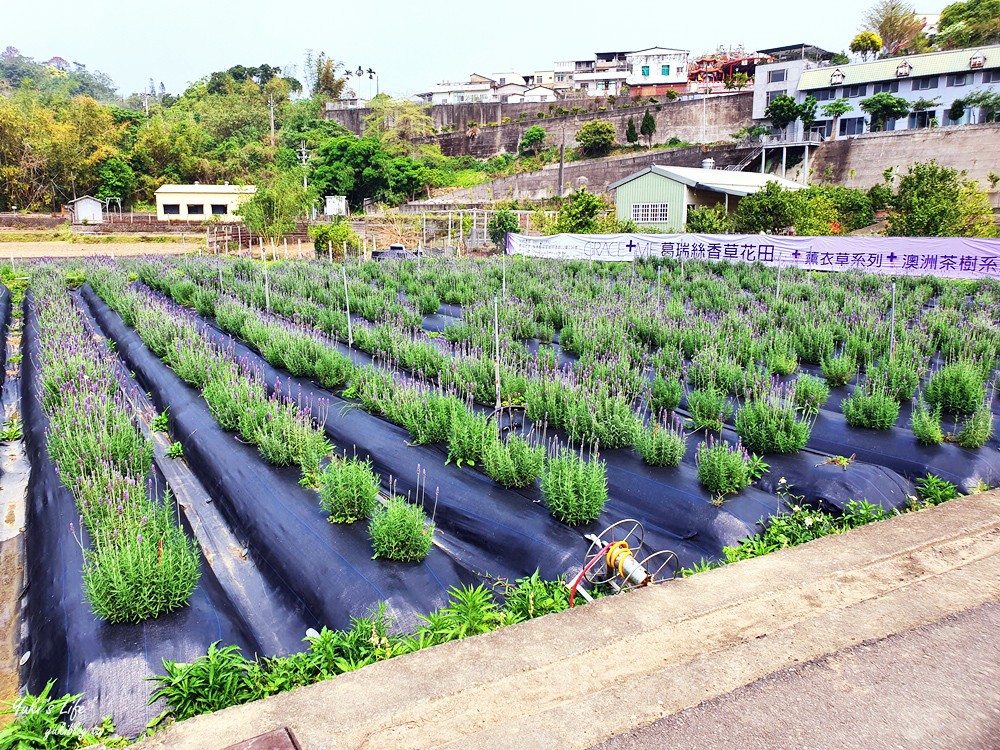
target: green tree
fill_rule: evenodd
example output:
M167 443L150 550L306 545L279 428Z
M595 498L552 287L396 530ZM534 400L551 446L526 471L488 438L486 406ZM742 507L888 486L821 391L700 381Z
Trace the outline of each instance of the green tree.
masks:
M870 116L870 130L874 132L883 130L888 119L895 119L907 115L910 111L910 103L901 97L897 97L888 92L882 92L861 100L859 104L860 108Z
M634 146L639 142L639 137L633 117L630 116L626 128L626 140L630 145Z
M325 52L321 52L313 62L313 70L308 71L312 77L311 83L313 96L318 102L323 103L340 99L347 93L347 78L342 74L345 69L343 63L334 60L327 56Z
M508 233L516 234L520 232L520 226L517 216L510 210L506 208L502 208L495 212L490 218L487 223L487 232L490 239L499 251L503 252L506 247L506 237Z
M807 134L812 127L816 120L818 101L813 95L807 95L799 106L799 118L803 125L803 131Z
M747 73L740 72L732 75L724 82L727 89L741 90L749 84L751 79Z
M369 102L369 113L364 120L364 137L377 139L385 150L395 155L412 155L415 140L435 133L435 128L427 106L413 102L395 99L385 94L380 94Z
M519 145L519 150L523 153L532 153L536 158L542 149L547 136L546 131L541 127L537 125L533 125L526 130L523 135Z
M873 200L867 191L836 185L809 188L807 192L811 195L822 195L832 203L835 208L837 215L836 221L840 223L845 232L851 232L869 226L875 222Z
M876 33L881 39L883 52L888 55L894 55L911 45L922 32L922 23L917 17L913 6L902 0L879 0L864 14L863 21L864 29Z
M797 214L797 208L794 202L793 191L784 189L776 181L768 181L764 188L741 199L733 216L735 230L740 233L778 232L788 227L794 226Z
M556 221L549 229L547 233L567 233L584 234L600 232L605 226L601 220L601 215L610 209L609 205L599 196L591 193L582 187L565 199L559 209Z
M326 224L315 224L308 227L308 234L313 239L315 252L320 257L327 257L331 252L334 259L342 259L344 255L345 242L349 251L360 247L360 239L353 229L349 221L344 217L336 217L333 222Z
M800 110L799 106L791 96L783 94L774 98L767 107L765 111L765 115L771 122L773 127L784 132L788 126L796 121L800 115Z
M883 46L881 36L875 31L868 30L861 32L854 37L849 46L850 52L861 55L862 60L867 60L868 56L876 56Z
M725 234L733 232L733 220L722 202L712 206L700 206L688 209L685 231L690 233L711 234Z
M888 232L889 236L940 236L995 237L996 233L991 206L987 194L979 188L975 181L968 179L966 173L931 162L913 164L906 175L901 176L894 204L895 211L889 217Z
M640 127L640 134L646 138L648 148L651 148L652 143L652 139L656 132L657 128L656 122L651 112L647 109L643 116Z
M131 166L124 160L118 157L109 157L98 167L97 174L100 184L95 194L96 198L103 200L117 198L123 201L128 201L132 198L137 186L136 176Z
M821 111L824 116L832 118L832 139L836 140L838 133L838 126L840 118L845 114L853 110L853 106L845 99L837 99L822 107Z
M1000 43L1000 0L967 0L967 2L957 2L948 5L942 10L938 26L939 30L934 40L939 48L946 49L990 45Z
M981 122L993 122L997 121L1000 110L1000 93L980 90L972 93L965 97L965 106L972 110L981 108L982 114L978 121Z
M580 149L585 156L603 156L609 154L615 143L616 133L613 123L605 121L592 121L583 125L574 138L580 145Z
M953 122L957 122L963 118L965 114L967 105L966 100L959 98L954 100L948 111L948 117Z
M303 174L300 168L279 173L274 179L258 183L254 195L236 210L252 233L276 242L295 231L298 219L306 214L315 201L314 191L303 186Z

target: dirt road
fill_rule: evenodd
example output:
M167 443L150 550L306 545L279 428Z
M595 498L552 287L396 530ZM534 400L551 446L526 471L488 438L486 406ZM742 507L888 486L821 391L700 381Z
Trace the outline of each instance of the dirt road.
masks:
M195 251L194 243L157 243L145 242L123 243L77 243L53 241L51 242L0 242L0 263L12 257L16 259L41 258L74 258L108 256L176 255Z

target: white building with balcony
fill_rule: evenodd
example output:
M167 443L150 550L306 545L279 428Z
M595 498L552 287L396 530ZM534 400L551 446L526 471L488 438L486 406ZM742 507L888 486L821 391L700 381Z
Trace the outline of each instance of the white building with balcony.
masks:
M631 95L650 96L662 94L669 90L686 91L688 79L688 62L691 51L667 48L655 47L627 54L628 72L625 81Z
M1000 45L938 52L842 65L833 65L827 61L793 60L758 67L753 110L753 119L766 120L766 106L778 95L787 94L801 104L808 95L818 100L817 118L810 131L825 138L834 138L833 118L822 114L823 107L833 101L844 100L853 108L839 118L836 137L847 137L859 135L872 129L870 119L860 106L861 101L881 92L906 100L912 110L906 117L884 122L884 130L899 130L984 122L986 114L981 108L962 108L961 114L952 105L974 92L1000 93ZM802 121L797 121L788 127L785 137L788 141L804 140Z

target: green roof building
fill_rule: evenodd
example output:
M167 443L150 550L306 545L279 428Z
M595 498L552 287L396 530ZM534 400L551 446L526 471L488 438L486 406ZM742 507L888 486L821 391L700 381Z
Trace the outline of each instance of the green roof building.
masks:
M741 198L762 189L768 182L775 182L788 189L804 189L803 185L768 174L714 169L652 165L610 185L615 192L616 213L619 220L631 219L637 224L640 232L651 229L670 232L683 232L687 219L687 213L690 208L724 204L728 211L734 211Z

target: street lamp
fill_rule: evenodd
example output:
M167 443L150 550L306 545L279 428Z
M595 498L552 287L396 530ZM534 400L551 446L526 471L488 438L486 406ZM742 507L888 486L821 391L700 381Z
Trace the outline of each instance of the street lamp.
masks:
M711 89L709 82L705 80L705 87L703 90L703 121L701 142L706 144L707 132L707 99Z

